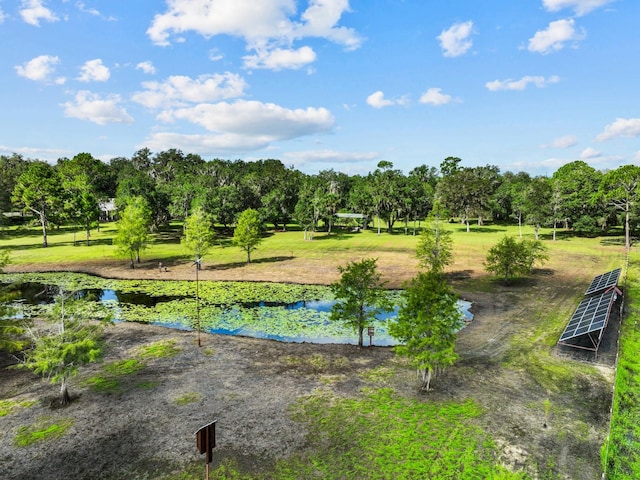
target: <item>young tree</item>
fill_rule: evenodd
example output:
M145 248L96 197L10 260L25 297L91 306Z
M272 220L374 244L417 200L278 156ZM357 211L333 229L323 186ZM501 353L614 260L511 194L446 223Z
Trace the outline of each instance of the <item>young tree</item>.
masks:
M359 261L349 262L345 267L339 265L338 269L341 274L340 280L330 285L333 295L337 301L330 313L330 320L338 321L356 330L358 334L358 346L363 347L363 329L372 322L379 313L391 310L380 274L377 271L376 259L369 258Z
M440 273L433 271L425 273L421 272L413 279L403 293L403 303L398 314L397 321L389 324L389 333L401 343L394 348L397 354L408 358L410 362L416 369L421 382L421 389L429 390L432 377L445 367L454 363L458 355L454 352L456 333L463 326L463 316L457 305L457 297Z
M251 252L256 249L262 240L261 236L262 222L258 211L254 209L247 209L241 213L234 231L233 243L247 252L247 263L251 263Z
M432 219L430 228L425 229L421 234L416 250L416 255L420 262L420 266L435 272L442 272L445 266L451 263L452 259L452 240L450 231L443 229L440 214L441 208L440 204L436 202L434 206Z
M130 268L134 269L134 258L139 264L140 260L140 251L147 246L149 234L149 227L151 223L151 212L145 200L141 197L132 197L124 209L120 214L120 218L117 223L117 233L114 242L118 247L118 252L123 256L130 258Z
M47 230L50 216L60 210L63 202L63 191L60 178L56 170L51 166L45 162L39 161L35 161L21 174L14 188L12 196L12 201L23 206L25 210L31 211L37 216L42 228L43 238L43 247L48 247Z
M185 221L184 228L184 237L181 239L183 244L195 257L197 268L201 268L200 260L209 250L213 244L214 235L213 226L210 216L206 214L203 208L197 207Z
M490 249L485 260L484 264L487 271L496 275L503 277L505 284L508 284L513 277L530 274L536 261L542 265L547 258L544 252L547 248L538 240L529 241L525 240L517 241L513 236L505 236L501 241Z
M60 404L64 405L70 402L68 387L69 379L77 374L80 366L97 361L102 357L104 346L102 335L104 327L110 323L110 317L103 315L101 320L90 320L90 314L86 303L80 300L72 300L61 292L56 299L53 309L47 319L47 326L41 331L30 330L33 337L33 347L24 352L24 360L16 366L28 369L46 378L53 384L60 384Z

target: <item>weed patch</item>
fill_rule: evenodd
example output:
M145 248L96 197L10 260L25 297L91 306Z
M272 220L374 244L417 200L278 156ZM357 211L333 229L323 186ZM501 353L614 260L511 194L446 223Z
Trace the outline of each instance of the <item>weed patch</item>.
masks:
M23 408L27 408L33 405L36 401L21 401L21 402L10 400L0 400L0 417L6 416L11 414Z
M20 427L14 439L15 445L25 447L37 442L49 440L62 436L73 424L73 419L65 419L54 421L47 417L39 419L35 424L27 426Z

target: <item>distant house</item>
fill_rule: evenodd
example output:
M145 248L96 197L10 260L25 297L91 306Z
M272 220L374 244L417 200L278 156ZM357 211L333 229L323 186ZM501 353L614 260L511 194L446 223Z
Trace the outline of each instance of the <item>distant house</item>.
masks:
M115 213L117 209L115 203L115 198L111 198L105 201L99 203L100 213L99 220L102 222L108 222L114 220Z

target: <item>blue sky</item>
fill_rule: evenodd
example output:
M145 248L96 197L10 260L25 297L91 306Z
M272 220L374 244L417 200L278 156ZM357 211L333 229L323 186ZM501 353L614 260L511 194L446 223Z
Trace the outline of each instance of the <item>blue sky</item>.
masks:
M0 154L20 153L26 157L52 161L86 151L105 161L147 147L153 152L174 148L212 158L255 160L274 157L309 174L330 168L350 174L371 172L382 159L407 173L417 165L437 166L448 156L461 157L463 166L498 165L500 169L550 175L565 163L580 159L601 170L640 162L640 2L636 0L195 0L0 0L0 66L2 70Z

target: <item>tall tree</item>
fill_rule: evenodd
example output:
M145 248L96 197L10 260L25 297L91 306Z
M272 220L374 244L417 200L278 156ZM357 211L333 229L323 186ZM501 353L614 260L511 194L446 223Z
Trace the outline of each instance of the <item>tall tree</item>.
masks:
M395 347L396 354L407 357L417 370L422 390L429 390L431 380L435 373L454 363L457 357L454 349L457 331L463 326L463 316L457 305L457 297L447 283L442 275L434 271L419 273L409 284L402 294L403 302L396 321L389 324L389 333L401 343Z
M560 205L559 213L567 228L571 228L578 233L589 234L597 232L599 228L598 218L602 216L602 208L596 201L597 193L603 174L587 164L583 161L574 161L559 168L552 176L552 181L559 195Z
M197 268L201 269L201 259L209 250L213 244L214 236L213 224L209 215L201 207L197 207L185 221L184 234L182 241L185 246L195 257Z
M378 234L380 234L381 228L381 219L386 220L388 232L392 233L394 224L399 215L402 203L402 182L404 178L401 171L393 168L393 163L385 160L379 162L377 168L372 175L372 191L375 209L378 220Z
M633 165L624 165L605 174L602 180L599 190L600 194L607 203L613 206L624 215L625 247L628 253L631 247L630 224L630 220L632 211L637 205L640 198L640 167Z
M134 269L134 260L140 263L140 252L147 247L149 236L149 229L151 222L151 212L144 198L140 197L131 197L128 203L123 210L119 213L120 218L117 222L117 233L114 239L114 243L118 246L118 253L130 259L130 268Z
M341 277L339 281L335 282L330 286L336 301L330 313L330 319L341 323L356 330L358 334L358 346L363 347L363 329L372 322L379 313L391 310L386 293L383 289L383 283L380 275L377 271L377 260L373 258L368 258L360 261L349 262L346 266L338 266Z
M539 233L541 226L549 221L552 216L551 204L552 196L552 186L550 180L546 177L541 176L533 179L531 181L524 191L522 198L522 210L525 215L526 221L534 227L535 239L539 240Z
M0 172L3 172L0 176L0 212L8 212L12 210L11 196L16 184L17 180L20 176L28 167L30 162L21 155L15 153L10 156L0 155ZM0 224L4 217L0 215Z
M247 252L247 263L251 263L251 252L256 249L262 240L262 221L258 211L254 209L248 209L243 211L238 219L236 227L234 231L233 243L242 249Z
M24 351L24 361L18 364L18 367L28 369L46 378L53 384L60 384L60 404L64 405L70 402L68 387L69 379L77 374L81 366L97 361L102 357L104 350L104 343L102 337L103 329L110 321L110 316L102 315L100 319L92 321L92 316L88 309L88 304L80 300L73 300L63 292L58 295L52 311L47 317L48 322L43 331L30 330L33 336L33 347Z
M48 247L47 230L48 225L51 216L61 212L63 201L63 191L60 178L56 170L50 165L45 162L39 161L35 161L20 175L13 191L12 201L22 206L25 210L33 212L38 218L42 228L43 242L43 247Z
M86 244L90 245L90 232L97 224L100 212L99 201L107 199L107 190L106 183L108 176L107 166L99 160L94 158L89 153L81 153L70 159L58 159L57 168L61 178L62 186L65 191L65 202L64 209L67 216L84 227L86 235Z

